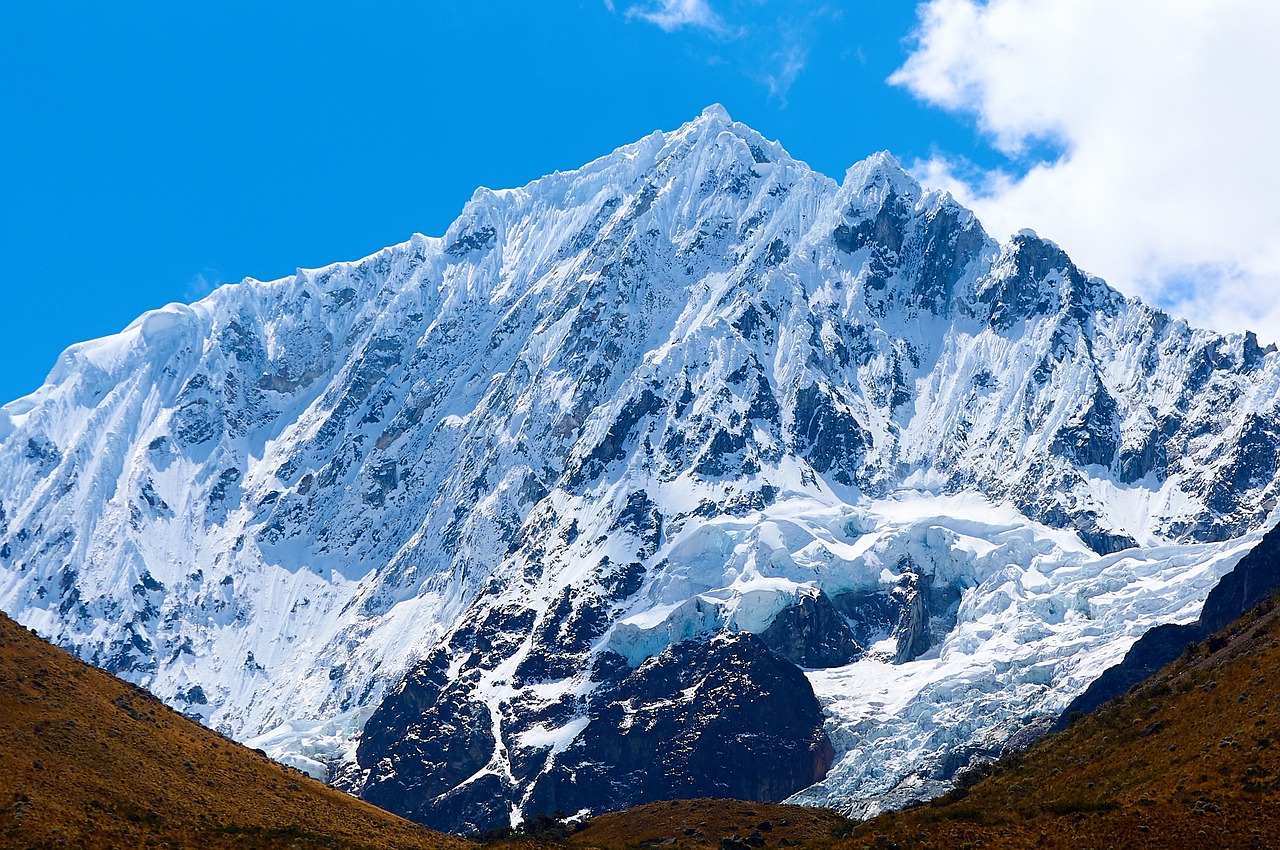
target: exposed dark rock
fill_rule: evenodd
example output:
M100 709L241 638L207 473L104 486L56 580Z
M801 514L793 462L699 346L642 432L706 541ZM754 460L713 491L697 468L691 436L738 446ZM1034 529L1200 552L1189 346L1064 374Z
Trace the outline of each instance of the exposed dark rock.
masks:
M1082 541L1097 553L1104 555L1135 547L1139 544L1133 537L1102 528L1096 515L1090 512L1076 517L1076 531Z
M849 622L854 639L860 645L865 647L889 636L901 618L900 604L890 593L879 590L853 591L837 594L832 601L837 609Z
M1119 449L1120 443L1120 417L1116 401L1099 382L1082 416L1059 430L1052 443L1052 451L1071 460L1082 466L1097 465L1109 468Z
M611 529L629 531L642 541L645 548L642 554L646 556L656 550L661 542L664 518L657 506L644 490L638 490L629 496L623 508L619 513Z
M249 326L238 317L234 317L217 331L219 345L225 351L231 353L238 362L244 363L265 360L265 350L262 344L259 330Z
M826 594L820 592L815 596L805 596L791 606L778 613L769 627L760 633L760 637L773 652L802 667L819 668L842 666L852 662L862 652L850 628Z
M839 407L821 386L814 384L799 391L796 398L793 431L797 450L819 474L829 474L841 484L854 485L857 472L861 469L865 451L871 444L871 436L852 414Z
M766 317L754 303L748 303L739 316L733 321L733 327L746 339L753 340L762 339L767 342L772 342L776 335L776 331L774 326L777 316Z
M587 727L556 761L554 768L537 781L527 808L535 811L614 810L654 800L711 796L776 801L822 778L831 764L834 753L823 729L822 713L807 679L797 668L768 650L760 638L747 634L718 637L710 641L681 643L603 686L592 696Z
M999 330L1008 330L1020 321L1036 316L1056 313L1062 305L1063 288L1071 292L1086 292L1090 284L1060 248L1051 242L1032 235L1019 234L1013 238L1011 259L1014 273L997 280L995 284L979 294L979 301L988 306L990 327ZM1055 273L1062 278L1057 288L1045 280Z
M637 427L644 418L658 412L664 405L663 400L650 389L646 387L639 396L626 402L611 425L604 439L592 449L571 472L568 479L571 486L578 486L591 482L601 475L610 463L625 457L629 441L634 438Z
M1028 721L1008 738L1001 747L1000 754L1004 755L1024 750L1053 729L1058 718L1051 715L1034 717Z
M520 645L536 620L537 612L531 608L498 606L491 608L478 620L471 618L455 632L450 643L451 647L460 652L474 653L473 664L482 669L491 669L507 659Z
M896 194L890 194L876 212L869 216L859 210L850 210L851 220L836 227L833 232L832 239L837 248L849 254L867 247L884 250L894 257L900 251L905 237L904 233L909 216L910 200Z
M790 247L780 239L774 239L768 245L761 259L764 267L776 267L786 260L790 253Z
M56 444L50 439L43 436L28 438L25 449L25 457L41 470L46 471L54 468L62 461L62 455Z
M897 638L895 663L905 663L913 660L926 652L932 644L932 636L930 630L929 586L923 586L919 576L914 573L908 573L895 592L901 599L901 615L894 633Z
M767 422L775 422L781 412L775 395L767 380L762 372L757 372L757 387L746 415L747 420L761 420Z
M163 517L172 517L173 513L169 505L159 495L155 490L152 480L147 477L140 486L139 494L142 499L149 507L154 516Z
M759 466L743 455L748 455L748 435L742 431L734 431L721 428L717 430L694 468L700 475L714 478L752 474Z
M956 287L971 262L977 257L986 243L987 236L978 221L957 205L948 203L927 218L917 246L913 246L919 253L919 271L911 292L913 302L936 314L944 314L950 303Z
M1153 430L1140 446L1122 448L1117 461L1119 481L1128 485L1137 482L1154 473L1158 481L1164 482L1168 468L1167 441L1159 430Z
M1266 356L1277 351L1277 346L1273 343L1269 344L1265 349L1260 346L1256 334L1252 331L1245 331L1242 347L1242 358L1246 369L1256 369L1264 363Z
M833 601L835 607L849 622L853 636L863 647L892 636L897 641L894 663L904 663L918 658L934 645L936 633L942 633L954 626L954 612L961 593L954 587L934 585L932 576L919 574L916 565L904 557L897 567L904 575L897 585L885 590L855 591L838 594Z
M463 231L446 247L446 253L452 256L462 256L472 251L486 250L493 247L496 243L497 232L491 225L483 225L472 229Z
M1215 494L1208 506L1221 514L1231 514L1238 508L1240 493L1273 480L1280 469L1280 436L1274 423L1263 417L1250 415L1241 431L1240 437L1232 453L1223 467L1218 479L1220 486L1215 489Z
M676 645L632 671L618 655L599 653L592 674L601 684L585 707L588 726L535 783L526 810L610 810L669 797L715 796L778 801L823 777L834 756L818 703L804 675L750 634L741 634ZM436 828L469 834L504 825L511 807L522 794L499 775L482 773L496 751L488 708L465 696L468 676L448 682L446 653L438 652L412 672L380 706L366 725L356 756L361 769L369 772L361 794L369 801ZM538 723L552 729L570 723L585 708L571 700L549 705L503 705L505 736L515 776L532 779L545 764L546 751L527 750L513 744L520 731Z
M363 797L376 805L442 829L464 829L475 818L468 814L472 799L459 800L470 792L450 790L482 769L492 758L495 746L489 709L482 703L466 698L463 679L445 685L446 658L439 652L407 677L400 687L383 700L366 725L357 751L357 763L370 773L361 793ZM494 824L487 822L470 826L484 829ZM498 797L481 796L497 804Z
M222 433L224 424L222 415L213 402L205 398L193 398L184 402L174 415L173 427L175 440L184 447L192 447L209 441Z
M608 594L611 600L620 601L628 598L638 591L642 585L646 572L643 563L637 561L624 564L613 563L606 555L598 568L598 579Z
M127 675L153 672L157 665L155 648L152 642L134 621L125 623L125 629L128 639L115 645L107 655L93 657L91 662L116 675L123 677Z
M566 588L544 615L534 630L530 651L516 669L516 681L527 683L567 678L580 670L593 640L602 634L609 622L609 610L605 601L582 589L571 586Z

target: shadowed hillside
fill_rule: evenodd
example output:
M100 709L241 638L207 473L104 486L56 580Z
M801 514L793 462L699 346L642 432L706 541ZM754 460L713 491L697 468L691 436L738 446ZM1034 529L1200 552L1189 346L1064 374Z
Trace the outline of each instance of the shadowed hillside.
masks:
M174 712L146 692L82 663L0 614L0 847L337 848L463 848L467 842L424 829L337 791L225 739Z
M738 847L771 847L805 846L829 841L835 834L848 830L852 823L834 811L818 808L718 799L662 801L593 818L585 827L571 836L572 843L611 850L633 847L638 843L696 848L727 846L728 850Z

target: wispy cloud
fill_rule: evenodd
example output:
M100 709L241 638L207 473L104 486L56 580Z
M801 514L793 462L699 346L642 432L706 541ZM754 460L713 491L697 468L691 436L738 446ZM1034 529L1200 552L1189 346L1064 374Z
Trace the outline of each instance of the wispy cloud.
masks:
M806 67L812 47L816 41L818 24L824 17L836 18L841 13L824 5L810 10L792 8L778 17L774 25L770 29L768 42L775 46L767 61L763 63L765 70L762 77L771 97L785 107L790 88Z
M646 21L655 25L667 32L671 32L684 28L702 29L720 36L732 36L742 34L735 28L731 28L721 16L712 8L707 0L658 0L658 2L641 5L633 5L626 10L626 18ZM607 4L612 11L613 4L607 0Z
M707 36L715 45L715 51L706 58L716 64L729 62L739 65L745 74L764 85L773 99L785 108L788 91L805 70L822 19L840 19L843 10L811 0L724 0L713 7L711 0L647 0L628 6L623 14L628 21L639 21L657 26L666 32L686 31ZM610 11L617 9L614 0L603 0Z
M808 46L803 44L797 44L774 54L774 70L764 75L764 80L769 90L770 96L780 101L785 107L787 94L796 79L804 69L808 58Z
M207 296L220 285L220 275L216 269L204 268L189 280L184 290L184 297L191 302L197 301Z

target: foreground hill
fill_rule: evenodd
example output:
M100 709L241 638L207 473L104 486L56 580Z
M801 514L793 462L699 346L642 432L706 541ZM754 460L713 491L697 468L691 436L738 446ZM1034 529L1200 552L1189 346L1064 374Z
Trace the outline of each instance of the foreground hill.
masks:
M146 692L78 661L0 614L0 848L68 847L307 848L414 848L440 850L466 847L466 842L422 828L337 791L225 739L174 712Z
M846 833L854 823L830 809L718 799L660 801L594 818L570 837L570 844L607 850L624 850L640 844L694 848L781 847L795 846L806 847L828 843L836 835Z

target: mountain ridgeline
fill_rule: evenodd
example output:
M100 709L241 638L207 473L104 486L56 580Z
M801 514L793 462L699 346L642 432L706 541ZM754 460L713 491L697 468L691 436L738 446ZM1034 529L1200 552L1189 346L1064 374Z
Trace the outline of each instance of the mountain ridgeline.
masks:
M203 301L149 312L120 334L67 349L40 390L0 409L0 608L86 659L150 689L172 705L295 766L437 828L474 832L550 809L601 811L672 794L821 802L862 814L946 789L957 769L1053 719L1149 627L1193 620L1210 589L1257 541L1276 500L1280 439L1280 356L1253 337L1205 332L1123 295L1076 267L1060 248L1028 231L999 244L948 194L924 190L886 153L858 163L837 184L714 107L674 132L656 133L576 170L503 192L480 189L441 238L418 236L359 261L220 288Z

